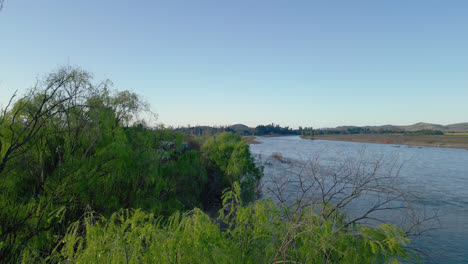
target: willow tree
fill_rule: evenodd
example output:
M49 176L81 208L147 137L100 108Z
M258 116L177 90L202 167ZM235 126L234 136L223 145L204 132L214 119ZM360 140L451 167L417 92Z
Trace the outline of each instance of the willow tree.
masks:
M159 158L153 147L158 143L156 139L147 141L145 148L137 149L126 128L136 117L139 112L148 110L148 106L130 91L111 92L109 81L93 84L92 75L80 69L67 67L59 69L40 80L22 97L14 95L0 116L0 209L0 260L14 260L25 247L40 252L47 252L55 239L59 238L71 221L75 221L87 211L93 211L106 215L122 208L139 207L158 213L163 210L167 181L161 176L158 166L149 166Z
M221 197L221 190L232 187L235 182L239 182L242 190L242 197L244 201L250 201L254 200L259 192L259 186L261 178L263 175L263 168L256 165L254 159L250 153L249 146L242 138L229 132L224 132L208 139L202 147L202 150L207 166L211 173L210 181L217 185L211 188L215 196Z

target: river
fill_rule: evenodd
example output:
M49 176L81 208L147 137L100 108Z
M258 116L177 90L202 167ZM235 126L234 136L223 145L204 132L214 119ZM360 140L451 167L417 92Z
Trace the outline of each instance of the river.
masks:
M267 189L273 180L279 177L289 177L303 173L303 167L296 164L306 164L312 160L330 167L334 163L358 156L363 159L372 160L378 157L391 163L397 160L402 168L398 171L397 186L406 193L412 208L419 216L423 215L429 218L437 214L437 219L429 221L422 226L427 229L435 227L438 229L429 230L419 237L411 237L411 246L420 251L424 263L468 263L468 150L428 147L419 147L400 145L314 140L303 139L297 136L287 136L283 137L256 137L260 144L250 145L251 152L255 155L257 161L265 167L264 186L265 197L274 198ZM368 196L368 201L356 203L352 206L346 208L348 214L354 214L373 202ZM404 218L402 210L396 210L390 214L395 220ZM290 197L295 197L296 186L292 184L284 189L290 193ZM272 155L281 156L282 162L278 159L272 159ZM389 214L382 214L381 218L388 218Z

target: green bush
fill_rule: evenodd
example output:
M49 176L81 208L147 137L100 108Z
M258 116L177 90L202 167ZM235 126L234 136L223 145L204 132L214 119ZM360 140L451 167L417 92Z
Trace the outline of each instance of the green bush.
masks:
M345 227L343 222L336 220L325 220L309 208L297 213L290 219L286 218L279 207L267 200L261 200L243 207L240 197L240 186L234 182L234 190L224 193L224 205L217 223L197 208L184 214L176 213L166 220L155 217L140 210L125 210L117 212L109 218L88 216L83 222L76 222L71 225L63 240L59 243L51 256L42 258L29 251L23 255L23 262L44 261L67 263L396 263L411 256L405 246L408 241L403 232L391 225L381 225L375 228L361 226ZM224 222L227 227L221 228L218 222Z
M259 195L259 186L263 171L263 167L257 167L249 149L249 144L240 137L229 132L224 132L216 136L210 138L206 140L202 147L202 152L205 159L206 166L209 171L211 176L210 181L217 183L216 189L216 197L221 197L221 190L228 188L232 188L234 182L239 182L241 186L242 192L241 196L244 201L252 201Z

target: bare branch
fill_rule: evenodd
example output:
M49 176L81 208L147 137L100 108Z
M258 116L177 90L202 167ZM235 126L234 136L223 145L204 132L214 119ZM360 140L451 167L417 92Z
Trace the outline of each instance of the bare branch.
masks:
M299 236L314 230L301 230L301 223L305 214L311 210L321 219L328 220L338 224L335 231L340 232L357 224L374 225L382 223L397 225L408 236L419 236L431 230L439 228L437 216L429 214L419 215L411 204L412 196L399 186L401 169L405 161L399 161L395 155L368 158L364 149L352 157L340 156L334 159L321 159L319 154L305 162L295 161L290 161L288 168L284 163L273 158L267 161L266 166L274 166L275 172L270 181L265 183L266 196L276 199L283 209L291 227L283 238L274 260L284 255L288 247L292 247ZM393 212L398 212L403 222L398 224ZM284 173L276 175L277 171L284 169ZM291 172L296 172L295 178L291 178ZM291 195L292 191L295 195Z

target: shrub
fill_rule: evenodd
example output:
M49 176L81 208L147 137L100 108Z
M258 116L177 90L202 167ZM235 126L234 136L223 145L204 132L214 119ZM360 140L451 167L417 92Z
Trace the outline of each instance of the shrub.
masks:
M168 219L157 218L140 210L125 210L117 212L109 218L87 216L84 221L72 224L64 238L56 247L53 254L43 260L61 263L194 263L396 263L411 256L405 245L408 241L402 231L390 225L381 225L375 228L360 226L344 227L340 220L325 220L315 213L313 208L308 208L294 215L292 219L286 218L281 209L269 200L261 200L244 206L240 197L240 186L234 182L234 189L223 194L224 205L218 221L224 222L227 227L223 228L197 208L184 214L175 213ZM37 261L39 258L33 254L25 254L24 261Z
M249 145L240 137L229 132L223 132L222 134L209 138L202 147L202 151L205 161L205 163L210 175L209 181L217 184L213 191L214 199L221 197L221 190L232 187L234 182L239 182L242 189L242 197L244 201L253 201L259 193L259 186L261 178L263 175L263 168L257 167L249 149Z

